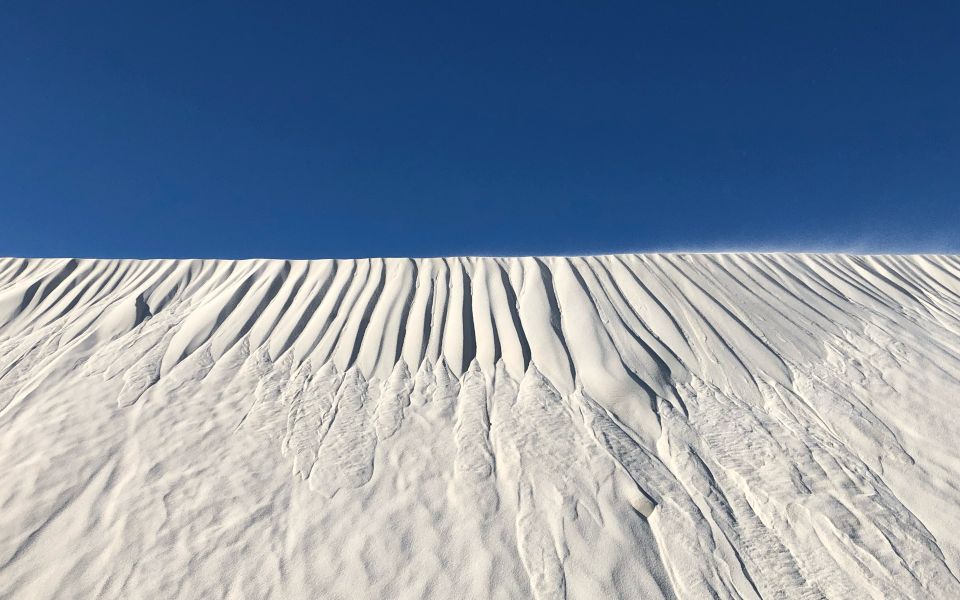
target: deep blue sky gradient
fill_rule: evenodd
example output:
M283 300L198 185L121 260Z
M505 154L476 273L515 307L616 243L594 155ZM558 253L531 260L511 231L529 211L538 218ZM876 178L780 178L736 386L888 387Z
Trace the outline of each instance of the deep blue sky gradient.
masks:
M625 251L755 249L960 252L960 3L952 2L403 3L71 2L7 2L0 4L0 255L148 257L320 257L559 254Z

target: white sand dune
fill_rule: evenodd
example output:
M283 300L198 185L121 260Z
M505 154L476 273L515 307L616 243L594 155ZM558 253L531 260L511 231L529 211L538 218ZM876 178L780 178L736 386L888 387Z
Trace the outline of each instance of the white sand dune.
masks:
M0 260L0 598L960 598L960 257L743 254L673 255L552 258L299 261Z

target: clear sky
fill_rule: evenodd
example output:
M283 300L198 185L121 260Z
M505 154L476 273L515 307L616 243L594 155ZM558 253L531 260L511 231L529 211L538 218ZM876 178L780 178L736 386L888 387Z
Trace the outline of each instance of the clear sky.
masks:
M146 257L320 257L558 254L630 251L750 249L960 252L960 2L624 2L500 3L70 2L5 2L0 5L0 255Z

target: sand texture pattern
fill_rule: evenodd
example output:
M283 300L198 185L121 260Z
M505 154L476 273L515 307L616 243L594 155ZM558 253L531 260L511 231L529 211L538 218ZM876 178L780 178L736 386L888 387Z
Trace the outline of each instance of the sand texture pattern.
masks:
M960 257L757 254L653 254L582 257L278 261L0 259L0 598L536 598L939 598L960 599Z

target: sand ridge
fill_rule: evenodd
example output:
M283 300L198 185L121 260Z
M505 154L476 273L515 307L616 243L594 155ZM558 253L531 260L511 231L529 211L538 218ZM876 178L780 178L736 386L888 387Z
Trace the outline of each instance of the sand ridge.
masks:
M565 257L324 260L303 261L0 259L0 597L636 598L920 598L959 598L960 460L960 257L787 254L647 254Z

